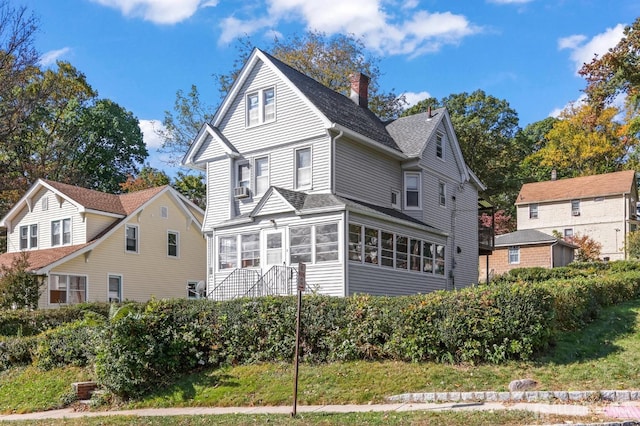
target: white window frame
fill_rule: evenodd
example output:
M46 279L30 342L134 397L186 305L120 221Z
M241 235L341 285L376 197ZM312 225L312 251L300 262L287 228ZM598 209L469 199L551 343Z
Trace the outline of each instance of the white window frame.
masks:
M62 219L59 219L51 221L51 247L67 246L72 244L72 223L70 218L66 218ZM54 236L58 234L54 234L54 224L59 223L59 239L58 244L54 243ZM65 235L67 235L64 230L65 228L65 223L68 223L69 230L68 235L68 240L69 241L65 242Z
M539 214L538 210L539 206L537 203L531 203L533 204L529 204L529 219L537 219L539 218Z
M130 224L126 224L124 232L125 232L125 242L124 246L126 253L132 253L138 254L140 251L140 229L138 225ZM128 229L135 229L135 250L129 250L128 245Z
M118 273L107 273L107 301L110 303L118 303L123 301L123 275ZM119 279L118 297L114 299L118 300L112 300L111 291L110 287L111 283L110 281L112 277Z
M313 152L311 146L304 147L298 148L294 150L294 185L296 189L311 189L313 186ZM298 153L304 151L309 151L309 165L306 167L300 167L298 159ZM300 183L300 172L304 170L308 170L309 177L308 180L308 184Z
M285 261L285 255L286 237L284 229L276 229L274 230L270 229L264 231L263 236L264 236L262 246L263 251L262 256L264 259L264 266L269 267L275 265L282 265ZM280 247L269 247L269 237L275 235L280 235ZM279 257L279 262L270 262L269 260L270 254L274 254L272 253L277 253Z
M200 280L189 280L188 279L186 288L187 290L187 299L192 300L199 299L198 295L197 294L197 286Z
M339 262L340 258L340 231L338 222L330 222L326 223L315 224L313 232L314 234L314 249L313 258L315 263ZM318 227L324 227L327 226L335 226L335 232L320 234L318 232ZM319 241L319 235L335 235L335 241L331 240L327 241ZM329 255L334 258L319 260L319 253L325 255ZM335 247L335 250L325 250L326 247Z
M395 209L400 209L401 203L401 192L397 190L392 190L391 193L391 207ZM394 203L394 199L395 197L395 201Z
M27 225L23 225L19 227L19 249L21 250L25 250L29 248L29 237L30 233L29 226Z
M422 207L422 173L420 172L410 171L412 172L404 172L404 198L403 196L405 210L420 210ZM407 195L409 191L413 192L417 192L417 205L408 205L409 198ZM413 188L409 189L407 181L409 177L417 177L417 188L415 189Z
M238 267L239 250L238 237L237 235L227 235L225 236L219 236L217 241L216 252L217 253L216 266L217 270L227 270L234 269ZM232 248L236 251L229 250L229 259L224 259L229 261L223 264L230 265L223 267L221 254L222 254L222 240L226 240L232 243L233 247Z
M571 215L574 216L579 216L580 214L580 200L578 199L573 199L575 200L571 200Z
M236 187L245 187L251 190L251 166L248 160L244 160L237 163L236 170ZM248 175L243 180L242 171L244 169L246 169Z
M254 232L241 234L239 237L240 241L239 242L240 266L242 268L259 268L261 264L261 238L259 230ZM254 244L254 246L250 248L245 248L245 244ZM249 237L254 239L247 241L244 239Z
M563 229L563 238L567 239L568 238L573 238L574 235L573 228L567 228Z
M167 241L166 239L167 245L167 257L176 259L181 257L180 256L180 234L178 231L172 230L167 230ZM170 251L170 246L171 248L169 237L170 239L170 235L175 235L175 255L171 254Z
M33 224L29 225L29 233L28 240L29 248L33 249L34 248L38 248L39 233L38 224ZM35 229L35 237L33 234ZM35 245L34 242L34 237L35 239Z
M509 246L508 249L508 264L512 265L513 264L520 264L520 246Z
M42 211L47 211L48 209L48 197L45 195L42 199L41 203L41 207Z
M289 250L289 264L296 264L300 262L307 263L313 263L314 259L315 240L314 235L314 226L310 224L307 225L297 226L289 228L288 244ZM292 243L293 236L292 231L299 229L309 229L309 237L307 244L298 244L294 246ZM307 247L309 251L299 254L295 254L295 256L300 256L300 257L308 255L310 259L307 261L298 259L292 260L294 255L293 250L294 247Z
M264 194L268 189L270 185L270 161L269 156L264 156L262 157L258 157L254 159L254 181L255 195L259 196ZM259 175L260 169L257 164L262 161L266 161L266 174L262 175Z
M442 181L439 181L438 185L438 189L439 205L445 207L446 207L446 183Z
M246 119L245 124L247 128L258 126L262 124L268 123L276 121L276 93L275 86L272 86L253 91L247 93L245 97L246 109ZM251 121L251 115L252 105L250 99L254 97L257 99L256 109L257 116L255 120ZM270 104L266 104L267 100L266 96L268 92L273 92L272 101ZM274 111L269 112L269 108Z
M444 146L444 134L440 132L436 132L436 157L444 161L445 157Z
M88 275L59 272L60 273L50 273L48 281L47 293L50 305L66 305L85 302L89 300L89 284ZM70 277L75 277L84 278L84 300L78 301L80 302L69 303L70 287ZM66 277L65 288L64 290L65 294L65 302L53 301L51 300L52 282L54 276ZM60 289L58 286L58 290Z

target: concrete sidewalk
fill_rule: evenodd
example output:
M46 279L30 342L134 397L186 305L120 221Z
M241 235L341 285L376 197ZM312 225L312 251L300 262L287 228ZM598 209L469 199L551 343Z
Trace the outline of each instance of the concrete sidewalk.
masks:
M424 411L471 410L525 410L542 414L551 414L577 416L586 416L593 412L589 406L581 405L548 404L538 403L517 403L507 404L496 402L457 402L455 403L406 403L363 405L323 405L297 406L297 413L321 413L382 412ZM264 406L262 407L190 407L156 408L110 411L75 411L71 409L65 409L23 414L0 415L0 421L76 418L106 416L161 416L194 415L247 414L290 414L293 406Z

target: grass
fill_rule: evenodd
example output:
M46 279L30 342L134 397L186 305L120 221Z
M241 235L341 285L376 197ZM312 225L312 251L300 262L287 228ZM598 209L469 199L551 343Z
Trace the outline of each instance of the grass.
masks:
M408 392L489 390L504 391L512 379L531 377L539 382L538 390L573 390L640 389L640 299L605 309L597 321L582 331L558 336L557 345L533 362L511 362L498 365L449 365L430 363L414 364L390 361L337 363L318 365L301 364L298 400L300 405L315 404L380 403L389 395ZM120 408L187 406L223 406L290 405L292 400L293 368L287 364L261 364L209 370L187 376L140 400L130 402ZM69 368L45 373L30 367L8 371L0 375L0 412L25 412L58 408L69 394L71 381L88 380L91 374L86 370ZM513 412L435 413L374 413L342 415L317 414L294 420L296 424L422 424L428 417L428 424L535 424L537 414ZM199 416L177 418L170 420L149 418L136 423L149 425L174 424L186 425L197 424L250 424L267 422L277 424L288 421L284 416L222 416L200 421ZM106 424L84 418L83 423L32 423L37 424ZM552 423L547 416L543 422Z
M467 411L417 412L365 413L348 413L344 414L324 413L313 413L301 415L293 419L286 415L241 415L142 417L125 416L95 417L91 418L0 422L2 424L44 426L63 425L69 426L128 425L134 424L142 426L191 426L214 425L253 425L260 424L305 426L310 425L415 425L444 426L489 426L500 425L505 426L529 424L534 425L592 422L605 420L597 416L589 417L579 417L538 414L524 411Z

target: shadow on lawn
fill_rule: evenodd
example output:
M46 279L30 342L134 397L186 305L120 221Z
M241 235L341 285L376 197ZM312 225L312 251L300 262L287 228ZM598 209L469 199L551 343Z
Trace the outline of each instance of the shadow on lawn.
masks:
M147 396L152 398L157 397L161 398L172 397L177 397L183 401L193 400L196 396L196 387L207 388L211 389L219 387L238 387L237 377L219 372L213 372L207 373L201 372L188 375L179 379L179 381L156 392L151 393Z
M558 335L554 346L544 355L537 359L539 363L549 363L562 364L599 359L623 350L615 342L619 339L637 331L640 318L640 299L606 308L600 312L599 318L580 331L562 333ZM640 334L637 343L640 348Z

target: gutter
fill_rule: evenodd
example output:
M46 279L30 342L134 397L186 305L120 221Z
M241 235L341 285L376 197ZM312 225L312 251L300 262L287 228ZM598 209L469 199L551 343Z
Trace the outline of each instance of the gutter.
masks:
M347 135L360 140L393 157L400 160L405 160L409 158L408 156L400 151L396 150L370 138L366 137L343 126L339 124L335 123L331 123L329 130L333 130L339 132L343 135Z

